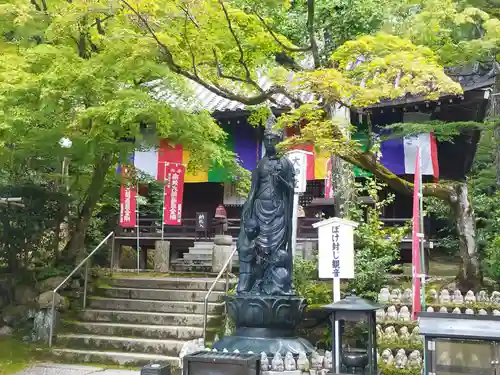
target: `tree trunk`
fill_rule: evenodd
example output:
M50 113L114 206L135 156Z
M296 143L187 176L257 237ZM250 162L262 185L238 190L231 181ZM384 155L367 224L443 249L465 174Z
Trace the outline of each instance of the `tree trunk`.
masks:
M92 216L94 210L100 198L105 181L106 175L111 165L113 158L112 154L104 154L95 164L91 182L87 192L87 196L74 226L73 233L67 247L66 259L72 261L83 258L85 254L84 249L86 235Z
M500 120L498 119L500 116L500 70L495 77L495 83L491 94L490 107L490 117L496 118L496 123L494 129L494 135L496 147L495 152L496 183L496 189L500 191Z
M469 198L468 191L468 187L466 182L455 183L453 187L455 193L454 198L450 203L456 227L457 234L459 242L459 249L462 262L459 272L458 277L460 288L466 290L477 290L482 284L482 276L480 268L480 261L478 256L476 239L475 235L476 231L474 211Z

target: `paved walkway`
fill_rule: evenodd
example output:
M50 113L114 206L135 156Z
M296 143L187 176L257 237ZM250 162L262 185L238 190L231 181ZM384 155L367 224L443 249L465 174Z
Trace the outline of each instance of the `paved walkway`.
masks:
M22 371L15 375L91 375L140 375L140 371L121 370L107 369L97 367L73 365L47 364L40 364L42 365L37 365Z

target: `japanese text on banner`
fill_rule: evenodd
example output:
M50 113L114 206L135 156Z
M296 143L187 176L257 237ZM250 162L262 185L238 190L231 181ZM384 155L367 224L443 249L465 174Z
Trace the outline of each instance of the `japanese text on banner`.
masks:
M136 227L137 223L136 217L137 201L137 190L135 186L131 185L126 185L124 181L121 186L120 191L120 226L125 227ZM127 167L122 168L122 176L125 177L128 175L129 171Z
M172 163L166 163L166 172L164 206L165 213L164 218L164 225L181 225L182 219L182 209L183 193L185 169L183 165Z

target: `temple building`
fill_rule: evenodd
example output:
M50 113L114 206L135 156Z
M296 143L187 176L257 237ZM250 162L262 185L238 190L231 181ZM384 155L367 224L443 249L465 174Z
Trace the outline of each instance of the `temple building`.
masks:
M381 103L358 111L353 109L346 111L346 116L359 131L353 136L358 138L361 142L373 133L383 133L384 126L395 123L408 122L421 122L430 120L483 122L494 77L486 75L476 67L468 72L449 70L448 74L462 85L464 92L461 96L443 97L436 101L427 101L421 97L410 97ZM451 142L439 142L433 134L421 134L416 137L386 140L381 143L382 155L381 163L398 176L410 180L414 171L415 150L418 144L422 154L422 170L424 182L440 179L463 180L471 167L480 133L476 128L464 131ZM227 171L217 168L210 168L204 171L191 172L186 170L182 198L182 224L175 226L164 226L164 238L170 239L173 249L187 249L199 235L196 222L197 213L206 213L208 228L202 236L213 237L214 231L212 225L218 206L223 205L227 214L227 231L236 239L239 229L239 219L244 199L236 195L234 186ZM263 154L262 145L264 128L252 126L248 121L251 112L242 104L220 97L200 86L195 85L195 92L200 108L210 111L219 124L228 134L227 147L238 155L241 165L248 170L253 170ZM316 239L316 232L311 225L318 220L319 213L332 215L332 200L325 198L325 179L327 175L327 166L330 156L316 153L313 145L301 147L309 151L307 173L307 191L300 197L301 213L299 221L298 242L314 248ZM183 150L181 146L161 147L161 141L159 150L135 152L134 163L137 168L157 177L159 172L158 160L187 165L189 161L189 153ZM383 216L388 225L397 225L410 219L412 214L412 198L395 192L396 200L384 209ZM139 215L140 246L153 247L154 240L161 237L161 218ZM124 245L135 246L136 230L119 228L115 237ZM290 102L284 97L280 97L271 107L276 117L290 109ZM354 167L356 178L363 179L366 172ZM425 234L432 236L432 223L426 222ZM407 244L402 243L402 249L412 247L409 239ZM169 101L174 100L166 94L161 99ZM372 121L368 126L368 112Z

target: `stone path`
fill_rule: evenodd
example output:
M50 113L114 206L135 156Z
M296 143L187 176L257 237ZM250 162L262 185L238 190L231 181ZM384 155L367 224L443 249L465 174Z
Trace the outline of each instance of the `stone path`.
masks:
M15 375L91 375L139 375L141 371L120 370L110 369L106 369L97 367L73 365L47 364L40 364L24 370Z

